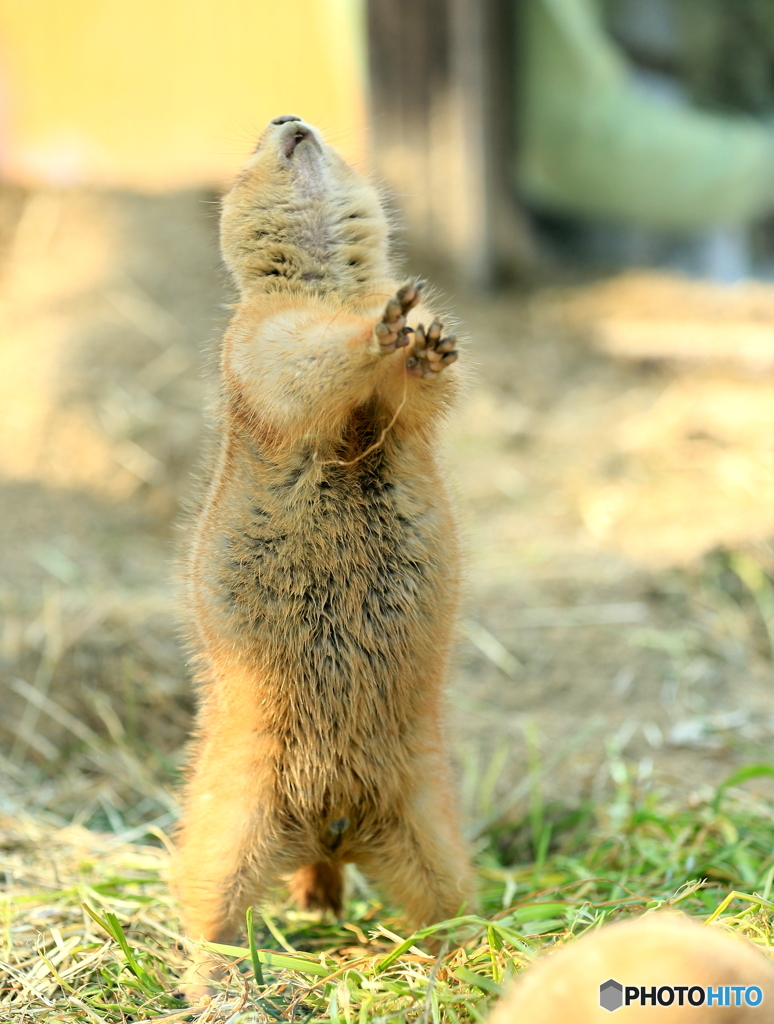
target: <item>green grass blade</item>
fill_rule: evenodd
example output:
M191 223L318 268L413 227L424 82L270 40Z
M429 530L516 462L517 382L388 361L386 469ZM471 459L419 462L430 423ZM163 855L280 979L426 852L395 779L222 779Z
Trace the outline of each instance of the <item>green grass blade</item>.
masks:
M81 905L82 909L97 923L100 928L108 934L112 938L116 938L109 923L105 920L87 904L84 901Z
M295 971L299 973L327 977L335 970L299 954L292 956L264 950L256 950L256 954L261 964L276 968ZM199 945L206 950L228 956L244 959L251 958L251 950L247 948L205 941L201 941Z
M416 943L416 936L412 936L399 944L377 965L376 969L379 974L391 966Z
M752 778L764 776L774 776L774 765L763 763L757 763L744 766L733 773L718 787L713 804L713 811L717 813L723 796L728 789Z
M292 955L298 952L288 941L275 923L264 910L262 913L263 920L272 935L275 939L286 951Z
M253 921L253 906L248 906L246 913L246 922L248 939L251 959L256 982L260 987L264 986L264 980L254 934Z
M126 959L128 967L137 979L144 991L150 995L156 995L164 989L153 979L134 955L129 945L120 922L115 914L108 910L103 918L85 903L81 903L82 907L88 914L120 947Z
M122 927L116 915L111 912L106 912L105 917L111 928L113 935L120 946L126 958L129 967L145 991L149 994L155 994L161 991L160 987L151 977L143 966L136 958L130 948Z
M457 979L469 985L473 985L488 994L502 995L503 991L503 987L490 978L473 971L463 966L456 969L452 974Z

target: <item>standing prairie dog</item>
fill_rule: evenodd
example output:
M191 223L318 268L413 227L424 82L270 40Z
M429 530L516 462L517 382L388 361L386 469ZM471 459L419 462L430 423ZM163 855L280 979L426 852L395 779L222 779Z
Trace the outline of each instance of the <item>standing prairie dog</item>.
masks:
M214 941L234 940L248 907L284 878L302 907L342 911L344 863L353 862L419 927L472 907L472 877L459 829L444 744L443 693L458 608L459 568L457 524L436 453L445 419L460 388L455 344L422 301L422 282L398 286L388 256L388 223L377 192L297 117L284 115L270 122L249 162L222 203L222 253L241 294L221 347L220 453L201 512L193 525L186 568L188 634L201 698L173 877L189 936Z

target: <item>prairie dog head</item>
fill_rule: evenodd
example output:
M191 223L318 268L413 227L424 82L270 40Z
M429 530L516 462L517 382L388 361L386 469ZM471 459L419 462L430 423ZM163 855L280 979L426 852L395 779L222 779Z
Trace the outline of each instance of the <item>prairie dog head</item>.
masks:
M388 222L376 190L325 143L317 130L294 115L283 115L270 121L250 159L223 200L221 220L221 247L223 256L243 295L257 291L304 290L335 293L352 298L369 293L371 286L389 274L387 254Z

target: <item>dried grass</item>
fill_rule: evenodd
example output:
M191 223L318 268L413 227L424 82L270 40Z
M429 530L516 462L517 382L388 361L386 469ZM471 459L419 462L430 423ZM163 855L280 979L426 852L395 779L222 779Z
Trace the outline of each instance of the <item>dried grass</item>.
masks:
M743 934L774 956L774 903L770 899L774 874L774 808L735 788L755 773L749 769L689 808L638 793L624 761L612 756L607 765L616 787L613 800L601 809L584 808L556 821L534 803L523 821L490 828L479 842L478 858L483 916L466 916L407 936L357 877L343 923L320 921L281 902L256 913L252 941L243 947L211 946L227 968L217 996L190 1009L175 995L189 943L179 934L177 912L164 881L168 860L168 840L162 830L149 827L158 845L141 845L74 826L61 827L17 813L0 821L5 888L0 980L0 1021L46 1020L108 1023L187 1019L198 1022L301 1020L310 1022L425 1021L454 1024L482 1020L492 1000L536 957L606 922L668 905ZM523 831L533 855L512 865L507 852ZM422 947L431 934L443 943L437 958Z
M315 922L280 901L256 920L255 947L224 954L231 976L213 1003L192 1013L173 996L187 955L164 879L192 698L175 634L171 525L199 446L205 389L197 374L202 351L222 320L212 222L198 197L97 196L78 192L46 197L0 194L0 317L10 341L0 365L0 418L23 436L2 453L0 695L0 852L4 873L0 1021L32 1021L255 1020L467 1022L481 1020L499 990L536 955L606 920L672 902L702 919L714 914L770 949L774 834L765 772L742 781L757 795L713 789L737 763L768 760L774 731L771 714L774 554L769 543L771 464L767 382L675 377L670 371L615 366L557 328L532 301L509 296L461 308L477 337L484 384L460 418L455 457L472 521L471 600L452 698L459 738L463 803L481 875L482 915L443 925L446 950L435 960L355 877L345 923ZM742 481L722 476L732 463L747 474ZM633 309L650 301L638 293L626 299ZM658 788L671 770L671 792Z

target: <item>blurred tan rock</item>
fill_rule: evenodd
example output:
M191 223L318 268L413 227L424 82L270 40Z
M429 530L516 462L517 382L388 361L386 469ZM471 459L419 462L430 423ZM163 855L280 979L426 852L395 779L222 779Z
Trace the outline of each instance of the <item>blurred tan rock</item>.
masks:
M606 927L543 957L495 1010L489 1024L594 1024L611 1021L620 1024L633 1020L663 1024L686 1021L695 1024L729 1023L770 1024L774 1019L774 964L750 943L711 926L704 926L676 914L663 912ZM610 1010L600 1007L600 985L612 978L623 986L710 986L758 986L764 994L759 1006L679 1006L677 994L672 1006L632 1005Z
M578 290L566 297L564 312L570 324L587 332L598 349L619 359L662 361L685 367L720 366L749 373L770 373L774 367L774 288L769 282L747 281L726 285L655 272L627 272Z

